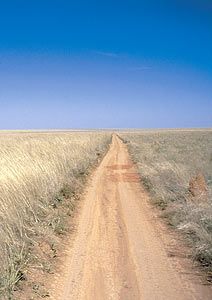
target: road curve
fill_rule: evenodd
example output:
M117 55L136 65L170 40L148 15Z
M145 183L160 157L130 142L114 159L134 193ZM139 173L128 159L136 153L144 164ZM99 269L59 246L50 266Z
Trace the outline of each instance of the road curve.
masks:
M126 145L119 139L117 135L113 135L111 146L108 152L94 174L86 194L80 214L76 237L64 264L63 274L59 274L54 285L54 291L52 299L61 300L119 300L130 300L134 299L153 300L169 300L212 299L212 292L210 287L202 285L199 280L188 267L189 262L177 247L174 239L166 234L167 231L155 215L153 208L149 205L148 196L141 186L136 168L130 159ZM180 251L181 255L176 254Z

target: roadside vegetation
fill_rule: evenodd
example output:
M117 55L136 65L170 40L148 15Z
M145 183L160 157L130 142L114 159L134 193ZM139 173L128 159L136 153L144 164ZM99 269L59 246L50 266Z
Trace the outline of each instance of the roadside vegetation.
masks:
M132 157L137 164L141 177L143 183L147 190L151 193L154 203L158 205L163 211L162 215L167 218L169 224L173 226L185 234L193 250L194 259L199 261L206 269L210 278L212 278L212 130L166 130L150 131L133 131L120 133L121 138L127 143Z
M23 280L27 280L27 267L31 266L49 271L50 267L44 258L42 253L46 251L51 251L52 256L57 254L56 236L63 234L67 229L67 217L72 215L76 202L83 187L90 167L96 163L106 151L111 138L110 133L96 132L40 132L35 133L31 132L0 132L0 247L0 264L1 268L0 281L0 299L12 299L13 290L17 283ZM37 287L33 286L36 293Z

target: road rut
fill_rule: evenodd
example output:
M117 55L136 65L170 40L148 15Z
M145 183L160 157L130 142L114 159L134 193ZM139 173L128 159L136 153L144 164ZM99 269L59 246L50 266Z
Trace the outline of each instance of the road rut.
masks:
M108 152L94 173L85 197L79 218L77 231L74 242L64 263L63 274L59 274L54 283L54 291L52 299L63 300L95 300L117 299L126 300L136 299L151 300L167 300L212 299L211 287L202 285L199 279L189 268L190 261L183 256L174 238L166 233L166 228L158 219L149 203L148 195L142 188L136 168L130 159L126 145L121 141L117 135L113 135L111 146ZM181 257L177 253L181 253Z

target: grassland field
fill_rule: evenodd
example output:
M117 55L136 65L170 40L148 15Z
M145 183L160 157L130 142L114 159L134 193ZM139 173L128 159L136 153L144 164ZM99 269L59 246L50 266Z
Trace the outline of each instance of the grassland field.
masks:
M151 130L120 132L120 136L127 144L133 159L137 164L140 175L143 183L146 188L151 194L152 201L160 207L163 211L162 215L167 219L169 223L180 231L184 233L193 250L193 255L194 259L199 261L207 270L210 277L212 270L212 130L208 129L200 129L194 130L190 129L188 130ZM199 175L204 178L206 187L206 193L201 191L194 196L192 196L189 190L189 183Z
M4 299L11 299L12 292L17 282L25 278L26 270L28 266L34 264L41 268L47 268L46 263L43 259L39 259L39 255L31 251L33 247L42 241L46 241L55 252L55 246L56 236L63 233L66 229L66 221L67 215L71 215L74 208L78 193L82 188L85 176L88 172L90 167L96 163L101 156L106 150L111 138L110 134L102 132L79 132L75 131L71 132L34 132L26 131L18 132L2 131L0 134L0 176L0 264L1 268L0 281L0 296ZM58 210L64 201L66 205L64 210ZM69 198L69 202L65 202L65 198Z
M0 264L1 268L0 281L0 299L12 299L13 290L18 282L25 279L28 266L34 266L48 271L48 263L33 250L38 245L45 241L56 254L58 237L66 231L67 218L72 215L77 200L84 187L86 177L90 170L101 158L106 152L111 141L111 131L42 131L38 132L26 131L0 131ZM212 130L208 129L203 130L140 130L116 131L121 138L127 145L132 159L136 162L142 182L151 195L152 202L162 209L162 217L165 217L169 224L184 234L193 250L193 258L203 265L209 276L212 274ZM191 195L189 188L191 182L199 173L205 180L205 193Z

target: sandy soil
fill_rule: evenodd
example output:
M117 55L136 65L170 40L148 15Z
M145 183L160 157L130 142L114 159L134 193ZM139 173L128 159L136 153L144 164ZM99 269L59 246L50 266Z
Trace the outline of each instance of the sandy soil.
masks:
M55 277L51 285L51 299L62 300L71 299L96 300L113 299L130 300L135 299L156 300L212 299L212 288L201 283L201 277L191 263L181 242L176 240L175 234L166 228L157 215L154 209L149 203L148 195L142 188L136 168L130 159L126 145L114 134L110 149L93 175L78 218L78 225L74 240L67 251L68 252L59 272Z

